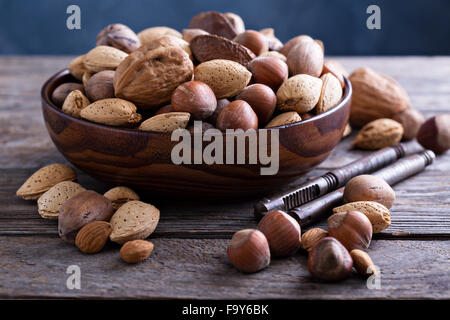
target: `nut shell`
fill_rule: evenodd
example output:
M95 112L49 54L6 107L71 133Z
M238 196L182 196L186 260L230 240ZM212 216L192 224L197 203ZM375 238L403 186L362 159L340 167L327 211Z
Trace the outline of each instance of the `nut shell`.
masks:
M235 233L232 238L228 246L227 251L228 256L232 264L241 271L249 273L260 271L270 264L270 251L268 242L264 234L258 230L252 229L245 229Z
M173 91L181 84L192 79L193 71L193 65L187 53L182 49L178 47L161 47L154 50L147 50L144 46L129 55L117 69L114 78L114 85L116 97L131 101L144 110L152 110L156 109L160 106L169 102Z
M343 197L343 202L347 203L359 201L374 201L380 203L390 210L395 200L395 194L394 190L390 187L388 183L382 179L376 176L370 175L360 175L349 180L345 186Z
M282 54L287 57L291 49L296 45L301 42L306 41L314 41L310 36L306 35L300 35L291 39L287 42L284 45L279 51Z
M153 243L148 241L142 240L132 240L134 241L129 241L125 243L122 247L120 251L120 255L123 261L130 263L137 263L141 262L147 258L152 252L154 247Z
M212 11L203 12L196 15L192 18L189 24L189 28L196 28L204 30L212 34L216 35L221 36L228 39L233 39L237 35L237 31L230 20L224 15L218 12Z
M411 108L409 108L397 114L393 118L393 120L401 124L404 130L402 140L411 140L416 138L418 132L421 126L425 121L423 114L418 110Z
M325 237L316 244L309 253L308 260L308 269L311 275L316 279L329 282L342 280L350 276L353 264L352 258L346 248L337 240L331 237Z
M110 189L103 195L111 201L113 209L116 210L121 206L127 202L135 200L140 200L140 198L138 194L131 189L127 187L123 186L120 186Z
M258 117L258 121L259 125L264 125L271 119L273 114L276 107L276 96L272 89L266 85L260 84L254 84L244 88L236 97L236 100L243 100L247 102L252 108L255 112Z
M75 90L78 90L84 94L85 92L84 88L82 84L78 83L67 82L62 84L55 88L55 89L52 94L52 101L57 107L61 107L63 104L65 100L70 93Z
M117 23L115 24L111 24L105 27L97 36L96 41L96 45L99 46L101 45L114 47L127 53L129 53L135 50L140 47L141 43L138 37L135 32L125 25Z
M107 70L96 73L90 77L85 88L87 96L92 103L98 100L110 98L115 98L114 91L113 81L115 72L110 70Z
M300 74L290 78L283 82L277 92L277 105L279 110L284 111L295 111L301 114L305 113L313 109L319 101L322 87L322 81L321 79L304 74Z
M336 77L339 81L343 89L345 86L344 76L347 76L347 72L344 68L338 61L330 59L325 59L324 62L323 66L322 75L327 74L325 73L330 73Z
M72 197L64 203L59 212L58 227L58 231L61 238L66 241L73 243L75 240L75 236L80 229L87 224L93 221L109 221L113 213L113 209L110 200L92 190L83 191Z
M171 132L177 129L182 129L186 128L190 119L190 114L185 112L171 112L169 113L165 113L154 116L146 120L139 125L139 130L147 131L166 132Z
M195 68L194 77L195 80L204 82L212 89L215 94L217 99L227 98L235 96L245 88L250 81L251 77L251 74L245 67L238 63L233 61L221 59L217 59L202 63Z
M358 211L349 211L347 212L341 212L335 213L327 219L328 227L328 235L335 238L341 242L347 250L359 249L364 250L368 248L370 244L373 232L370 220L362 213Z
M303 234L301 238L301 242L302 248L309 252L319 241L328 236L328 235L327 231L320 228L312 228L307 231Z
M256 114L249 104L242 100L235 100L227 105L220 113L217 118L216 127L224 132L227 129L241 129L245 131L258 128L258 118Z
M272 90L276 91L281 85L288 77L288 69L287 64L280 59L275 57L259 57L254 59L248 64L248 68L252 74L253 80L254 82L263 84L269 86Z
M321 74L323 69L324 53L321 47L314 41L301 41L292 48L287 56L287 64L291 75L303 74L307 74L318 78Z
M299 114L295 111L290 111L292 112L285 112L280 114L272 119L266 126L266 128L281 126L298 122L300 122L302 119Z
M171 104L175 112L189 112L194 120L203 120L212 115L217 106L217 101L213 90L205 83L198 81L189 81L177 87L177 88L173 93L171 99Z
M63 204L69 199L79 193L86 190L82 186L77 183L70 181L64 181L57 184L40 196L37 202L38 206L38 212L42 218L49 219L58 219L59 211Z
M376 269L374 264L372 260L368 254L364 251L357 249L355 249L350 252L350 254L353 260L353 263L358 272L362 275L366 277L373 275L376 275Z
M131 102L117 98L112 98L108 99L103 99L95 102L82 109L80 113L81 118L89 120L93 122L114 126L134 126L140 122L142 118L141 115L136 112L137 110L136 106Z
M184 50L188 55L191 60L193 60L193 58L191 50L188 42L178 37L170 35L165 35L145 45L146 50L153 50L162 47L178 47Z
M69 93L69 94L66 98L62 106L61 110L65 113L77 118L80 118L80 112L90 104L89 100L88 99L82 92L78 90L75 90Z
M239 43L249 49L257 56L264 52L268 52L268 41L266 37L258 31L252 30L247 30L237 35L232 41Z
M103 248L108 240L110 234L112 230L111 223L104 221L95 221L85 225L77 234L75 240L75 245L83 252L88 254L92 254L100 252Z
M322 88L320 96L318 103L316 107L316 113L318 114L323 113L329 110L338 104L342 97L343 93L342 88L338 80L335 76L330 73L326 73L319 78L322 80Z
M186 42L190 43L192 40L194 38L200 35L205 35L209 34L209 33L201 29L183 29L182 32L183 38Z
M361 129L358 133L352 145L357 148L371 150L375 150L380 149L386 147L393 146L399 143L403 135L403 128L401 124L391 119L382 118L370 122L365 125Z
M99 72L105 70L115 70L119 65L128 55L128 54L116 48L102 45L103 46L98 46L88 52L85 56L83 62L86 69L91 72Z
M266 237L269 244L269 247L272 255L282 257L288 256L296 252L301 246L301 231L300 226L296 220L281 210L275 210L270 212L262 218L257 227Z
M243 19L238 15L234 13L228 12L229 13L224 13L224 15L232 25L234 28L237 34L239 34L245 31L245 25Z
M334 208L333 211L334 213L341 212L354 211L358 211L364 214L370 221L372 225L373 233L378 233L389 227L391 224L391 216L389 210L383 205L377 202L373 201L356 201Z
M436 116L429 119L422 125L417 135L417 139L420 144L425 148L429 149L439 154L445 152L450 149L450 114L442 114L437 116Z

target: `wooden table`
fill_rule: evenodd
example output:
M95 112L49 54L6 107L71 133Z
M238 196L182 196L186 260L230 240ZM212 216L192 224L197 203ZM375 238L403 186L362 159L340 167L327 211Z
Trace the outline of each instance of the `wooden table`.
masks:
M58 238L55 221L40 219L35 202L20 200L14 193L27 177L40 167L53 162L66 162L51 142L44 126L40 108L40 87L49 76L67 65L72 57L4 57L0 59L0 298L110 298L277 299L281 298L298 299L332 298L341 299L390 299L417 298L450 299L450 152L441 156L422 173L395 186L397 200L392 210L392 227L375 236L369 251L374 261L381 269L381 289L368 289L364 280L356 274L342 283L324 284L313 281L307 271L307 256L302 251L287 259L274 259L269 268L259 273L248 275L236 271L227 260L226 247L231 235L242 228L255 227L256 223L252 213L253 198L240 202L197 204L155 199L148 195L141 195L145 200L158 206L162 213L160 223L151 238L155 245L154 253L146 262L136 265L127 265L120 260L117 246L111 244L98 255L86 255ZM427 116L450 111L450 57L379 57L338 58L349 71L361 66L369 66L394 77L406 88L414 106ZM361 151L350 150L351 137L343 140L331 156L308 176L319 175L365 154ZM68 265L78 265L81 270L81 289L69 290L66 285ZM79 172L81 185L103 193L108 187Z

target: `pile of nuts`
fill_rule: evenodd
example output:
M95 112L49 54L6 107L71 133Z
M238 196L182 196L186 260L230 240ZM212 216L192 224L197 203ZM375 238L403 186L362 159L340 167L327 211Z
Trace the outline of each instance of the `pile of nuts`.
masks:
M256 272L265 268L270 264L271 256L286 257L295 253L298 249L302 248L308 252L308 270L314 278L324 281L336 281L344 279L350 276L353 266L363 276L375 275L377 269L366 251L369 247L373 233L377 233L389 227L391 223L389 210L395 201L395 191L383 180L373 175L360 175L350 180L346 185L344 191L344 205L333 209L333 214L327 219L328 229L312 228L302 234L300 226L296 220L284 212L279 210L271 211L261 219L256 229L246 229L236 232L231 239L227 251L231 263L238 269L244 272Z
M71 82L62 84L53 91L52 102L69 115L105 125L135 128L146 131L170 132L179 128L186 128L194 119L209 123L208 128L229 129L253 129L280 126L305 120L332 108L342 99L345 70L334 60L324 60L324 47L322 42L305 35L297 36L284 44L276 38L273 29L267 28L259 31L246 30L242 18L232 13L211 12L199 13L191 19L188 29L184 29L181 33L169 27L151 27L136 34L127 26L120 24L111 24L104 28L96 37L96 47L87 53L74 59L68 67L73 77L83 83Z
M103 195L91 190L86 190L76 182L77 178L76 172L70 167L62 164L51 164L40 169L30 176L17 191L16 195L26 200L37 200L39 214L46 219L58 219L58 233L61 238L70 243L74 243L82 252L90 254L96 253L102 250L108 240L123 245L120 251L120 255L125 262L132 263L137 263L147 258L153 250L153 243L143 240L153 233L159 221L160 211L152 205L141 202L138 195L128 187L121 186L110 189Z

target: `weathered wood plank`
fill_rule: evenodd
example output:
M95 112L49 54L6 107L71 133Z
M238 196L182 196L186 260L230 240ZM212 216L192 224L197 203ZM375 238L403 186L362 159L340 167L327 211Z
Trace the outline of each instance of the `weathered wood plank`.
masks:
M449 259L450 241L373 241L369 252L375 263L381 270L381 288L373 291L367 288L366 281L356 274L343 282L331 284L321 284L311 279L307 270L307 255L300 252L290 258L273 260L268 268L256 274L242 274L233 268L226 257L227 240L153 239L155 249L150 258L139 265L128 265L120 260L118 247L112 245L95 256L82 254L77 248L58 239L45 237L0 237L1 246L0 275L0 298L43 298L148 298L239 299L243 298L258 299L369 299L409 299L419 298L450 299L450 268ZM69 290L66 286L67 275L66 270L69 265L78 265L81 270L81 290Z

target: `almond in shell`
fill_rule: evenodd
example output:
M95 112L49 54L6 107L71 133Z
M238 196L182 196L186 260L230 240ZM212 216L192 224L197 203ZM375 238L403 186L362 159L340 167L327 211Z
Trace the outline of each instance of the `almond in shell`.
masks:
M314 41L301 41L292 48L287 56L287 64L291 75L303 74L307 74L315 77L319 77L322 73L324 57L324 53L322 49L318 43Z
M293 111L289 112L286 112L279 115L272 119L266 126L266 128L268 128L280 126L298 122L302 120L300 116L297 112Z
M86 68L84 65L84 59L85 55L81 55L73 59L69 64L68 68L72 76L81 81L84 73L88 70Z
M49 219L58 219L59 211L63 204L68 200L77 194L85 190L82 186L77 183L70 181L64 181L57 184L44 193L42 196L40 196L37 202L38 206L38 212L42 218Z
M195 68L194 75L194 79L206 83L213 91L217 99L232 97L236 95L240 92L247 86L251 79L252 74L242 65L233 61L222 59L215 59L217 60L212 60L202 63Z
M145 29L138 33L137 35L141 43L141 46L144 46L150 43L155 40L164 36L173 36L178 38L182 38L182 35L176 30L172 28L163 26L156 26L158 27L153 27Z
M318 114L323 113L329 110L338 104L342 97L343 92L339 81L334 75L330 73L326 73L319 78L322 80L322 88L320 96L318 103L316 107L316 113Z
M390 119L382 118L383 119L378 119L368 123L359 131L352 145L357 148L371 150L375 150L390 146L393 146L399 143L403 135L404 130L402 125L395 121Z
M77 234L75 240L75 245L83 252L89 254L93 254L101 251L105 245L108 240L112 230L111 223L104 221L95 221L85 225Z
M132 240L134 241L129 241L125 243L122 247L120 251L120 255L123 260L128 263L138 263L146 259L150 255L153 250L154 246L152 242L147 241L143 240Z
M86 69L91 72L99 72L105 70L115 70L119 65L128 55L128 54L120 50L113 47L100 45L96 47L87 53L84 58L83 62Z
M141 115L135 111L137 111L136 107L132 102L117 98L111 98L99 100L89 105L85 108L81 110L80 114L81 118L89 120L93 122L114 126L133 126L139 123L142 119Z
M391 217L389 209L383 205L377 202L373 201L356 201L337 207L333 209L333 213L341 212L354 211L358 211L366 215L370 221L372 225L373 233L378 233L389 227L391 224Z
M186 128L190 118L190 114L186 112L168 112L170 113L165 113L154 116L146 120L139 126L139 130L147 131L166 132L171 132L177 129L182 129Z
M322 80L318 78L305 74L299 74L288 79L281 85L277 92L277 105L279 110L284 111L295 111L301 114L303 114L313 109L319 101L322 87Z
M125 203L134 200L140 200L139 195L131 189L127 187L123 186L119 186L114 188L112 188L103 195L107 198L112 202L113 209L116 210Z
M42 194L60 182L65 181L75 181L77 178L76 172L70 167L66 165L62 164L51 164L40 169L31 175L17 191L16 195L26 200L35 200L39 198Z
M122 244L128 241L147 238L155 229L159 221L160 211L152 205L139 201L130 201L121 206L112 217L110 221L112 228L112 232L110 236L110 240L117 243Z
M313 228L311 229L310 229L304 233L303 234L301 238L301 244L302 248L309 252L319 241L328 236L328 234L326 230L319 228Z
M82 92L78 90L74 90L68 95L64 101L63 105L61 109L63 112L79 119L81 110L82 110L90 104L89 100L87 98Z

